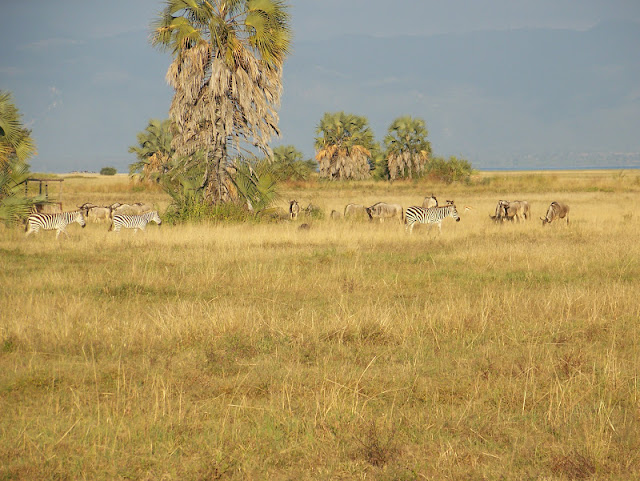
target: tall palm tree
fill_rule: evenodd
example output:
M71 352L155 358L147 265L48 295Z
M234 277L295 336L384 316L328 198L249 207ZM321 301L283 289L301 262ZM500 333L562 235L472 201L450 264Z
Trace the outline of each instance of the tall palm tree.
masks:
M245 150L241 143L258 149L269 156L270 152L268 144L273 134L279 135L277 110L282 88L282 66L290 47L291 35L288 8L283 0L167 0L166 6L159 19L153 24L152 45L171 52L173 59L167 73L167 80L175 91L169 114L174 126L174 136L172 144L178 158L183 158L182 167L189 170L198 157L193 155L198 151L204 152L205 169L201 186L210 202L231 201L232 195L230 174L231 150L239 154Z
M365 117L340 112L336 113L325 113L316 129L318 136L315 140L316 156L320 171L320 177L325 177L331 180L354 179L363 179L370 176L370 169L371 151L374 146L374 136Z
M424 171L431 156L431 147L430 142L426 140L428 133L424 120L407 116L402 116L393 121L384 140L386 153L389 176L390 180L394 180L398 177L407 177L411 178L414 174L419 175Z
M170 162L174 152L171 146L172 136L170 128L171 122L167 119L163 120L155 119L151 119L144 131L137 134L137 139L138 145L129 147L129 153L136 153L137 161L130 165L130 174L139 173L142 180L152 180L159 183L160 177L170 168Z
M28 214L35 200L24 197L22 184L28 176L29 166L26 161L36 153L35 144L28 130L23 127L19 111L13 103L11 93L4 91L0 91L0 221L7 224L14 223Z

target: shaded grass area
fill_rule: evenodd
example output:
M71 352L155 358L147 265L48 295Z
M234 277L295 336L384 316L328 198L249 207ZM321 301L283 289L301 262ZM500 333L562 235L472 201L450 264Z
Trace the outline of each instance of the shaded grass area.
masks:
M633 479L640 474L640 430L638 414L638 293L640 274L637 219L618 220L601 229L594 223L600 212L585 202L593 215L578 214L575 225L543 230L538 224L487 226L483 217L466 217L459 225L445 224L441 237L424 231L408 237L399 226L318 222L308 234L297 231L295 225L181 226L148 229L144 235L108 236L92 226L60 243L43 234L24 243L21 233L6 233L0 241L0 479L618 479Z

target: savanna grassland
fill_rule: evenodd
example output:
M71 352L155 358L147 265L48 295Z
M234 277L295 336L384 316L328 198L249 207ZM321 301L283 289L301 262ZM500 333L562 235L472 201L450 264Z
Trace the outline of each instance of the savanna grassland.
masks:
M296 222L149 226L145 232L110 234L105 224L70 225L67 239L45 231L26 239L21 229L0 229L0 479L297 480L373 479L378 480L627 480L640 478L640 212L640 172L480 173L469 186L421 182L299 183L285 186L280 205L291 199L320 206L326 214L352 201L368 205L380 200L418 206L426 194L456 201L462 221L444 220L441 233L421 227L409 236L400 224L301 219ZM82 203L151 202L163 210L170 200L160 191L130 185L125 177L66 177L62 196L66 210ZM529 200L534 219L522 224L494 225L489 218L499 198ZM539 220L552 200L569 203L571 223L557 222L543 228ZM303 221L312 224L309 230L297 229Z

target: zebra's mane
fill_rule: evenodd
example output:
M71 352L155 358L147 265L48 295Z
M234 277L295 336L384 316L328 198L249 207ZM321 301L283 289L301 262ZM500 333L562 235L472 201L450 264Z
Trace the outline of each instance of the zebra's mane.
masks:
M72 216L83 212L80 210L73 210L75 211L54 212L52 213L34 212L30 215L36 215L57 216Z

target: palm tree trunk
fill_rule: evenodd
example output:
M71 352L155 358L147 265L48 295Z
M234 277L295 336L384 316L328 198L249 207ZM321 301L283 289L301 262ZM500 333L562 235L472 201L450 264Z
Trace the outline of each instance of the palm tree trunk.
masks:
M205 164L206 164L201 187L204 191L204 198L212 204L220 203L229 200L226 178L227 173L224 167L224 163L226 156L226 146L218 146L213 148L213 153L210 147L207 147Z

